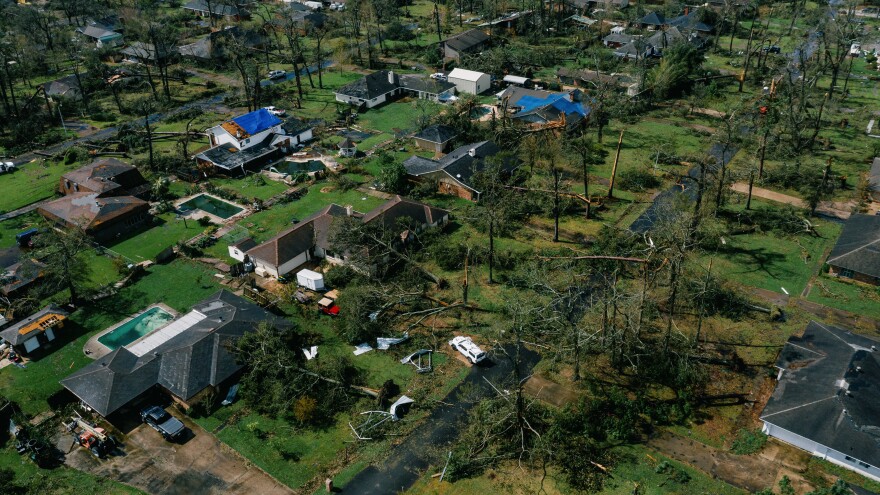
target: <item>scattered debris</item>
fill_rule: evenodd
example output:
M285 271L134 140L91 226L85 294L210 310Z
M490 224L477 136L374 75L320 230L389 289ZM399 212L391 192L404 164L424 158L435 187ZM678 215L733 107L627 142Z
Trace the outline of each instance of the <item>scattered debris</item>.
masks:
M302 350L304 353L307 360L311 360L317 357L318 351L318 347L316 346L312 346L308 349L303 348Z
M433 367L432 364L432 355L433 351L428 349L421 349L407 356L399 361L403 364L412 364L416 369L418 373L424 373L432 371ZM427 355L427 363L423 362L422 356Z
M236 397L239 388L239 384L235 384L231 386L229 391L225 399L220 403L224 406L227 406L233 403Z
M391 338L383 337L377 338L377 349L382 350L389 350L390 346L398 344L404 342L409 339L408 332L404 332L403 336L398 338Z
M374 349L366 342L356 346L356 348L353 352L355 356L360 355L370 351Z
M361 416L366 416L365 420L359 425L355 426L349 421L349 425L358 440L372 440L373 438L366 435L375 430L379 426L390 420L395 422L400 420L401 416L409 405L416 401L404 395L391 405L389 411L366 411L361 413Z

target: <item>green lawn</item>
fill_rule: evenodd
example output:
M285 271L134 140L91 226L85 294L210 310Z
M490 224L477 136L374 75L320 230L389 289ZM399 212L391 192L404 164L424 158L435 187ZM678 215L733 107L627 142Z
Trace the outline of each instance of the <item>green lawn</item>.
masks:
M269 179L261 174L256 174L241 178L230 178L212 179L211 183L219 187L233 191L242 197L248 199L257 198L264 201L280 194L287 190L288 186L282 182Z
M53 196L58 186L60 177L65 173L78 168L82 164L75 163L67 166L61 162L55 162L47 160L38 160L23 165L14 173L0 175L0 211L7 212Z
M238 222L238 225L249 230L251 235L259 242L266 240L291 225L293 219L302 220L331 203L335 203L343 206L352 205L357 211L365 212L382 204L384 200L355 190L343 191L337 190L327 182L318 182L310 187L308 192L303 198L256 213ZM327 192L320 192L326 188L330 188Z
M18 403L26 414L33 415L48 409L47 399L62 389L58 381L91 361L82 351L83 344L95 333L156 302L162 302L181 312L188 311L192 305L210 295L220 288L211 270L197 263L184 260L178 260L166 265L155 265L135 283L123 289L110 300L83 307L71 315L69 322L59 336L58 344L63 346L30 363L23 370L10 365L0 371L0 394Z
M200 226L195 220L177 220L174 213L166 213L156 216L157 223L149 229L141 231L134 235L114 243L108 243L107 247L112 251L126 257L135 262L152 259L165 249L181 241L187 240L204 231L205 227Z
M47 495L89 494L116 495L131 495L145 493L139 490L106 478L93 475L67 467L61 467L49 470L40 468L23 456L16 453L12 446L12 442L5 448L0 448L0 468L7 468L13 470L17 484L27 486L31 493L39 493Z
M41 226L41 217L35 212L31 212L17 217L0 222L0 249L8 248L16 244L16 240L15 235L30 228Z
M827 306L844 310L857 314L880 320L880 291L875 287L844 281L846 280L824 275L817 279L807 299Z

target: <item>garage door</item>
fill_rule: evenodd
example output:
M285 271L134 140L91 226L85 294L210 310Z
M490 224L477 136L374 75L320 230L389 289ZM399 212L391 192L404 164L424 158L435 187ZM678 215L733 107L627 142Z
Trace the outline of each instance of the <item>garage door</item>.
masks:
M32 337L24 342L24 347L26 351L27 352L31 352L35 350L39 347L39 343L36 337Z

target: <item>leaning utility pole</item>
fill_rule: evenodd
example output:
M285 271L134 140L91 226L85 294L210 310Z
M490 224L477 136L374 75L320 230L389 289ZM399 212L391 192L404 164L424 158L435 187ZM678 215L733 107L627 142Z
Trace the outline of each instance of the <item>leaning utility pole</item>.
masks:
M614 185L619 158L621 149L624 131L623 128L620 132L619 138L616 151L615 159L613 164L609 187L607 196L609 199L613 198L613 193Z

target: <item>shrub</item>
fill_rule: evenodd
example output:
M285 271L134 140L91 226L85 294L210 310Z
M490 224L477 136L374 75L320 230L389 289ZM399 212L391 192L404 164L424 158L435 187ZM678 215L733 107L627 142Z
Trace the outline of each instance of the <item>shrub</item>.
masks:
M211 221L210 217L206 216L202 216L204 217L201 217L197 220L199 225L205 227L209 226L211 225Z
M767 441L767 436L758 430L754 430L740 429L732 444L731 449L732 452L739 455L750 455L758 452L763 448Z
M293 407L294 416L299 423L304 424L311 422L314 419L317 408L317 402L314 398L307 396L303 396L296 400Z
M75 162L88 160L89 156L88 150L80 146L71 146L65 154L64 161L65 164L71 164Z
M349 266L345 265L336 265L324 273L324 280L328 286L334 288L344 288L359 278L361 275Z
M660 179L653 175L650 171L638 169L631 169L621 172L618 176L618 183L620 188L628 191L639 192L659 187L661 183Z

